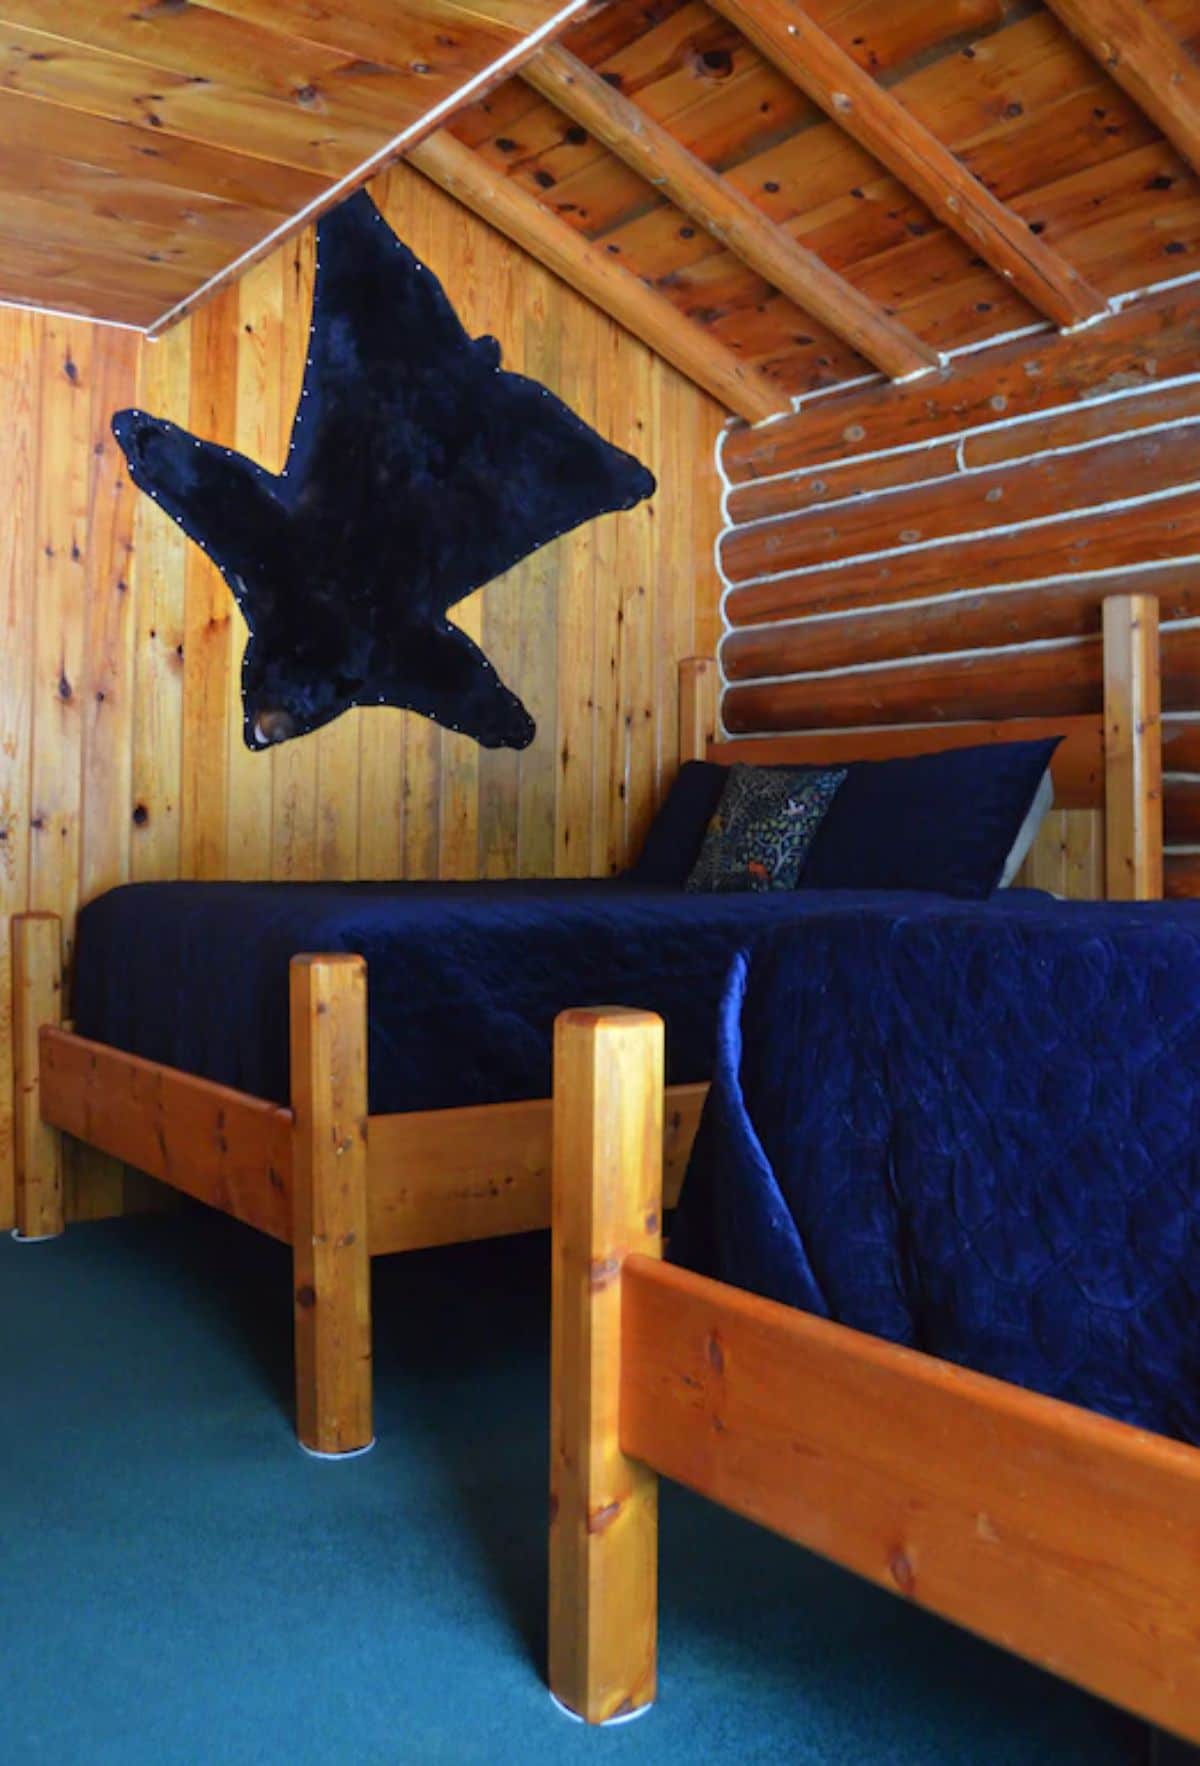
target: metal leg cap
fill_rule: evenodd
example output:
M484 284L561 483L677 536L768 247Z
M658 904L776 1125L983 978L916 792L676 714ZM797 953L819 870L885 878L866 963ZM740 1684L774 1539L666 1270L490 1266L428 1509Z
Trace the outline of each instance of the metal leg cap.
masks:
M630 1711L621 1713L605 1720L600 1724L590 1727L614 1727L631 1723L647 1715L654 1705L649 1703ZM575 1723L584 1724L585 1719L567 1706L552 1692L548 1695L552 1703L560 1713Z
M361 1457L372 1451L376 1444L376 1440L373 1436L368 1443L360 1447L341 1451L329 1451L317 1450L298 1440L297 1444L305 1455L318 1460L333 1462L343 1461Z

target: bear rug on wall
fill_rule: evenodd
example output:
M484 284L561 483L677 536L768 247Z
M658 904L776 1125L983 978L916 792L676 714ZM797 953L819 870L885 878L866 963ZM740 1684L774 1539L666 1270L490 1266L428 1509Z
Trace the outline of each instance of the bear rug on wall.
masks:
M137 409L118 411L112 425L134 480L219 567L250 629L242 667L244 737L252 749L308 734L352 706L382 704L414 710L489 747L525 748L536 734L533 720L478 646L447 618L448 609L546 543L599 514L631 508L655 490L653 475L634 458L609 444L539 383L502 369L496 339L468 336L435 276L397 239L365 191L321 219L307 361L284 470L277 476L247 457Z

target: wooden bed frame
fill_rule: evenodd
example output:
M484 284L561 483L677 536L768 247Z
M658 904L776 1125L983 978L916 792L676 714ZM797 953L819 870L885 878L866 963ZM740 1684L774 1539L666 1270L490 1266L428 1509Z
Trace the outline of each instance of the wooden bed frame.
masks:
M295 956L290 977L291 1105L288 1109L77 1036L61 1022L62 934L57 916L33 913L13 920L14 1026L18 1237L39 1240L64 1230L62 1134L68 1135L293 1246L297 1433L308 1451L335 1456L361 1451L372 1443L370 1257L547 1227L551 1213L552 1100L368 1117L365 963L353 954ZM796 739L715 743L716 667L708 660L681 664L680 758L823 759L846 753L898 752L1063 732L1054 765L1057 799L1067 815L1094 816L1105 805L1109 894L1144 895L1161 892L1160 782L1157 713L1157 604L1153 597L1120 597L1105 605L1105 715L928 728L917 731L821 734ZM707 1087L702 1084L668 1089L661 1133L668 1203L677 1193Z
M566 1012L556 1024L549 1668L551 1692L571 1712L595 1724L628 1716L654 1701L656 1687L657 1473L668 1477L1182 1737L1200 1741L1200 1450L669 1266L660 1259L663 1026L651 1013L601 1009Z

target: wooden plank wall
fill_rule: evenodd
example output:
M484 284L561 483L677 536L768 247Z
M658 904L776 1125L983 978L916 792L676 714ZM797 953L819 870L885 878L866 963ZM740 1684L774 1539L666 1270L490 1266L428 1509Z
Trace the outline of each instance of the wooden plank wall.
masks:
M1133 590L1158 594L1163 634L1168 892L1200 895L1200 282L1192 280L1137 299L1092 328L1019 340L966 359L912 386L878 385L813 400L782 422L729 432L722 449L727 524L718 546L724 578L723 719L730 734L1096 711L1102 699L1099 601L1106 595Z
M0 452L0 610L0 1224L12 1219L9 915L30 906L62 912L70 932L76 905L119 881L182 878L364 878L607 874L629 857L676 762L676 662L715 647L718 593L711 553L720 522L713 450L724 412L581 298L404 166L373 188L391 223L441 278L468 326L499 336L507 365L542 380L604 434L648 462L663 487L653 502L559 540L457 610L538 719L538 739L524 753L491 753L398 710L354 711L314 737L252 755L242 745L237 669L245 633L227 590L205 557L128 481L107 424L113 410L133 402L280 467L304 361L312 270L311 236L285 247L154 345L120 330L0 308L0 392L6 432ZM120 1174L100 1161L74 1173L74 1214L106 1213L122 1205Z

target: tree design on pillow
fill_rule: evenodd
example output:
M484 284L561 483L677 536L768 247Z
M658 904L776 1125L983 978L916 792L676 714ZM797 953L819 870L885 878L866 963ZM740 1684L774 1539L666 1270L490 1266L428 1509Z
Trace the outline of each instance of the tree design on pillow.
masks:
M316 730L352 706L384 704L416 711L489 747L525 748L536 734L533 720L478 646L447 617L450 608L546 543L599 514L631 508L655 490L653 475L634 458L606 442L543 386L501 368L497 340L468 336L434 275L398 240L364 191L321 219L307 363L285 468L277 476L247 457L137 409L117 412L112 425L133 479L215 561L250 629L241 667L246 745L259 749Z

